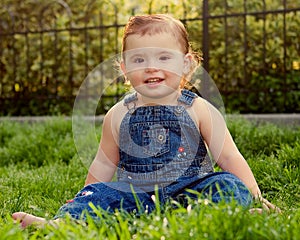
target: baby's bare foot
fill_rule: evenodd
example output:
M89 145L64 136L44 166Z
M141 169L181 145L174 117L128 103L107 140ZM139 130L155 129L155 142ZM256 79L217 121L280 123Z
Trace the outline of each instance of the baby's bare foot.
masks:
M12 217L16 222L20 223L21 227L24 228L25 228L30 225L44 226L47 222L45 218L38 217L24 212L17 212L12 214Z

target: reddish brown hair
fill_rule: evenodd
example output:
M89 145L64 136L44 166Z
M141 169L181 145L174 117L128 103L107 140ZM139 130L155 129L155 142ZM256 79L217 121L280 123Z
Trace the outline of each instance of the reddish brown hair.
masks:
M171 33L179 42L181 47L184 54L188 53L190 50L190 45L188 39L188 34L183 24L179 21L168 15L164 14L155 14L153 15L146 15L134 16L130 18L126 26L124 32L122 46L122 52L126 51L126 40L129 35L137 34L142 36L147 35L152 35L160 33Z

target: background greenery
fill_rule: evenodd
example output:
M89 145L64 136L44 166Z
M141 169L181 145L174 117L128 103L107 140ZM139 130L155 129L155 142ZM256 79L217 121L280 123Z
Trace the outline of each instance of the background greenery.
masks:
M123 26L131 15L147 13L170 13L184 22L190 34L190 39L195 50L202 51L202 0L171 1L137 0L133 1L113 0L109 1L75 0L58 1L34 0L0 0L0 101L0 115L71 115L74 99L81 84L90 71L100 63L120 52ZM300 20L299 1L289 1L255 0L251 1L237 0L220 1L220 0L209 1L209 72L223 96L227 112L265 112L299 112L300 82ZM104 112L125 92L120 83L107 89L98 110L99 114ZM285 9L299 9L294 11L280 12L286 3Z
M169 205L162 212L159 207L152 213L138 217L121 212L117 212L111 215L99 210L98 214L101 218L101 225L96 225L91 221L86 225L68 221L56 229L50 226L43 229L28 228L22 231L18 225L14 224L10 216L14 211L26 211L50 219L54 216L58 208L77 193L83 186L87 171L78 156L72 138L71 121L60 119L54 119L41 123L34 123L0 122L0 156L1 160L0 173L0 201L2 205L0 212L0 239L105 239L275 239L298 239L300 235L299 225L300 221L300 179L299 164L300 146L299 142L300 130L299 126L286 127L269 124L250 122L240 119L228 120L228 126L237 145L251 167L265 197L282 209L282 214L272 213L252 214L232 204L207 205L204 201L195 202L191 201L188 208L179 207L172 210ZM101 125L97 125L96 130L96 140L99 140ZM91 136L86 132L86 142L91 141Z

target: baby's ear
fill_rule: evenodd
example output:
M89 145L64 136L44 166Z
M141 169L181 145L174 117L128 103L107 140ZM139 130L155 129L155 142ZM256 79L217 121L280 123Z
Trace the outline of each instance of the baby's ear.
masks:
M120 63L120 68L124 75L126 75L126 66L124 61L122 60Z
M186 75L190 73L192 65L193 57L190 53L189 53L184 56L184 60L183 75L184 73Z

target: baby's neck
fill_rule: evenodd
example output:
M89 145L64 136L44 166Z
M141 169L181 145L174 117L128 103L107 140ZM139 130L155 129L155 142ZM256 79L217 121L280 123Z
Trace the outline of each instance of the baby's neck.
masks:
M180 94L180 91L174 91L174 92L166 96L158 98L151 98L138 94L138 105L141 106L146 106L163 105L177 105L178 103L178 101L177 101Z

